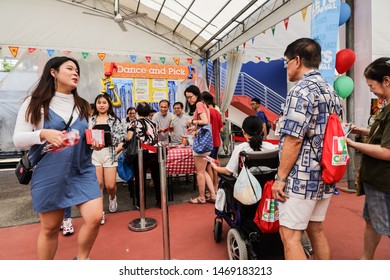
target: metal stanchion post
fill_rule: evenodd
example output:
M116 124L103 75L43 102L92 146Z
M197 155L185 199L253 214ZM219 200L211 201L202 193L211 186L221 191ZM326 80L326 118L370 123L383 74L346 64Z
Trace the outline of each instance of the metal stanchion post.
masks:
M230 136L230 144L229 142L230 146L230 150L229 152L231 156L233 149L234 151L234 141L235 143L234 137L234 133L231 133Z
M146 231L153 229L157 226L157 222L156 219L150 218L145 218L145 211L144 188L144 177L143 172L144 174L143 165L143 149L140 144L140 142L139 141L138 154L138 160L139 178L140 198L139 196L140 202L140 218L135 219L129 223L128 227L129 229L130 230L139 232Z
M160 181L161 197L162 219L163 244L164 256L164 260L170 260L170 245L169 224L168 210L167 199L167 188L166 163L165 165L166 159L166 152L167 148L160 143L158 145L158 158L160 174Z

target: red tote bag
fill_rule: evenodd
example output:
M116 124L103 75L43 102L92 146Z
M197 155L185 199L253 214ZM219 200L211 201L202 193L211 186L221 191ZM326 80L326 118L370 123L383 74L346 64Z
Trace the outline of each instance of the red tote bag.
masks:
M274 181L272 180L266 183L263 188L263 193L255 215L254 221L263 233L275 233L279 231L279 220L278 205L278 201L272 198L272 191L271 189Z

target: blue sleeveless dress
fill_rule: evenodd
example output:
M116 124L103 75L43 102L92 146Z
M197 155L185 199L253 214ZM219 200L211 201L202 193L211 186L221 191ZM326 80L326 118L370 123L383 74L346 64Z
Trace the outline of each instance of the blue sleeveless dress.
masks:
M78 117L76 121L67 130L76 129L80 132L80 140L77 145L66 148L58 152L49 152L41 159L34 170L31 182L31 188L32 202L34 211L38 213L67 208L76 205L101 197L101 194L96 175L96 169L91 160L92 151L87 145L85 139L85 131L88 127L88 122L84 119L82 120ZM63 130L67 122L53 111L49 109L49 120L44 119L44 128L49 129ZM30 155L32 155L32 163L39 153L43 145L34 145L30 150Z

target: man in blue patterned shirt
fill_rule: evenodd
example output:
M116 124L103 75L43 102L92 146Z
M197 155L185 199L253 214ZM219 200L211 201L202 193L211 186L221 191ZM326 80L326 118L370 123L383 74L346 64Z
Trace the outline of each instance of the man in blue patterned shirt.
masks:
M279 212L280 232L284 247L285 259L306 259L301 242L302 232L306 230L312 242L316 259L331 259L330 248L322 227L322 222L325 218L330 199L335 186L325 184L322 178L322 172L320 164L322 153L323 138L328 117L330 113L335 112L341 114L340 100L333 88L326 83L318 70L321 59L321 46L315 41L308 38L302 38L295 41L288 46L284 54L289 82L298 82L288 93L280 126L281 137L279 147L280 164L272 189L274 198L279 201Z

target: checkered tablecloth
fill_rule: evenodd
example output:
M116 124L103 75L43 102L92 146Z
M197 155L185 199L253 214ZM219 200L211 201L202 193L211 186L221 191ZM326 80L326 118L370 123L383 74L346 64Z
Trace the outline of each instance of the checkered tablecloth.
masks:
M191 147L187 147L183 148L171 148L166 152L168 152L166 164L166 172L168 175L185 174L194 174L195 172L194 162L193 155L193 151Z

